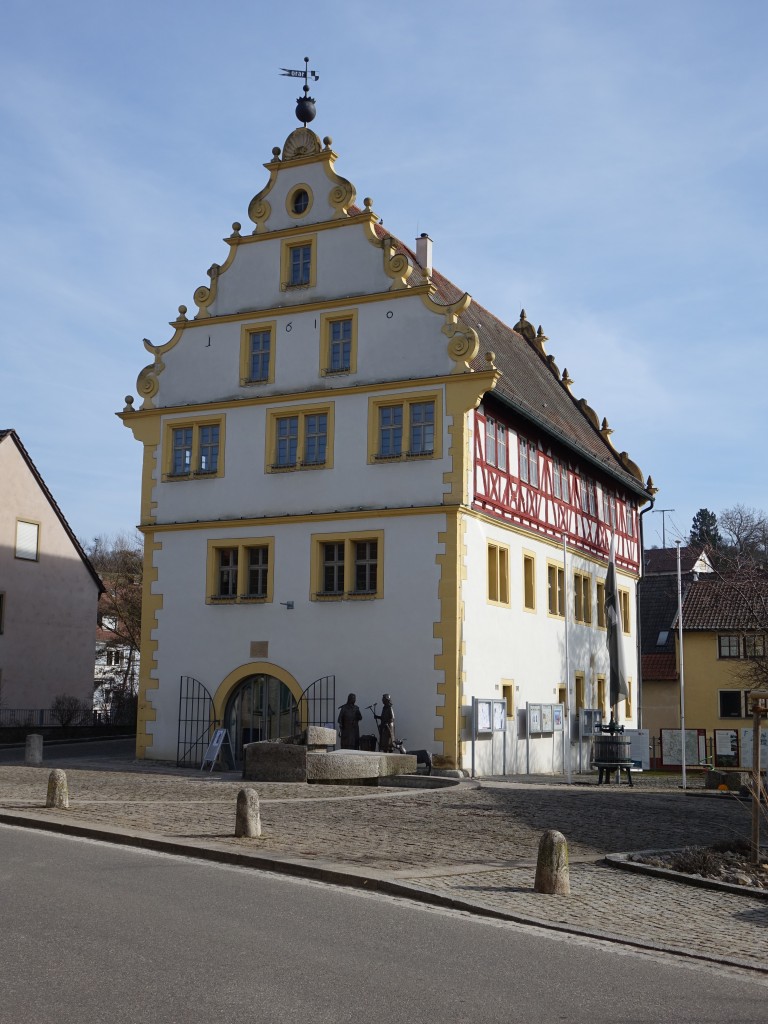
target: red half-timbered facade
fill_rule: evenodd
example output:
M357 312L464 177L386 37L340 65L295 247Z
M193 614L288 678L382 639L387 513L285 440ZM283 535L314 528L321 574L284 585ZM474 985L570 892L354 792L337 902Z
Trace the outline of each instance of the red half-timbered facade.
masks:
M497 404L484 403L475 413L473 474L473 508L503 521L513 523L562 543L564 535L569 546L598 558L608 559L611 535L615 533L617 562L632 573L639 570L639 547L637 498L603 475L599 476L576 455L505 411Z

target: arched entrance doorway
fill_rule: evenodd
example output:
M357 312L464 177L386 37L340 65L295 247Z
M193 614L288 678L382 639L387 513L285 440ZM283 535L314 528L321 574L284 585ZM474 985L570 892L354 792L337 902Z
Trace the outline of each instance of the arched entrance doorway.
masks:
M230 696L225 710L224 723L231 737L238 766L242 764L243 746L247 743L288 737L292 735L294 725L296 702L294 696L288 686L274 676L262 672L245 677Z

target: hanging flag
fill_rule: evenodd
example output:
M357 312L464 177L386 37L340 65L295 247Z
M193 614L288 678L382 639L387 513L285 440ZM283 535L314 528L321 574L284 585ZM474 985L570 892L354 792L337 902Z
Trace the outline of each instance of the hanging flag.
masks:
M610 667L610 704L612 708L629 695L629 690L624 662L623 641L623 629L621 611L617 581L615 555L615 535L612 534L610 546L609 563L605 589L605 607L607 627L607 639Z

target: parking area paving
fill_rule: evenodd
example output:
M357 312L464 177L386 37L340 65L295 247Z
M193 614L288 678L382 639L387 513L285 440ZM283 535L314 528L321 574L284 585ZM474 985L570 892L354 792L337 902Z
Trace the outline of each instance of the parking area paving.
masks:
M0 764L0 821L24 820L54 827L63 820L102 831L135 832L193 846L245 852L274 861L328 868L401 886L403 893L538 924L741 965L768 972L768 900L699 889L682 883L619 871L603 863L605 853L704 844L726 839L750 837L749 806L729 796L704 795L700 778L691 779L692 790L683 794L676 779L641 778L636 786L598 786L592 776L575 776L573 786L554 778L472 780L441 790L258 783L263 831L260 840L234 839L235 800L243 781L233 773L209 775L138 762L89 763L81 758L55 764L66 769L71 804L67 813L44 808L49 767ZM532 891L539 837L549 828L559 829L569 840L571 897L543 896Z

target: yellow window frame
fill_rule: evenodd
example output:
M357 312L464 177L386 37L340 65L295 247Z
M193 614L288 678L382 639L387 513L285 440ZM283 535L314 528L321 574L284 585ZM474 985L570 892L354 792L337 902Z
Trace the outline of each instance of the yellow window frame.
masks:
M314 601L369 600L383 599L384 595L384 530L379 530L361 531L311 535L310 600ZM355 578L355 544L365 541L377 541L377 555L376 590L357 593L346 585ZM344 543L344 573L345 585L344 592L340 594L323 594L323 546L328 543Z
M317 235L313 233L301 237L292 235L281 240L280 285L282 291L315 287L317 270ZM308 283L290 284L291 256L292 250L308 245L310 246L310 271Z
M523 602L524 610L532 612L536 612L536 589L535 556L533 553L523 552Z
M587 707L586 680L585 672L576 672L574 675L574 694L575 710L580 710Z
M596 677L597 685L597 704L603 716L606 717L609 711L608 704L608 699L606 679L605 675L599 675Z
M347 311L321 314L320 321L320 376L333 376L357 373L358 312L356 308ZM332 324L351 320L351 338L349 367L341 370L331 370L331 340Z
M311 470L333 469L334 449L334 402L328 402L316 405L287 406L268 409L265 436L265 473L280 473ZM326 458L324 463L304 463L302 459L306 437L306 418L313 415L325 414L327 418ZM292 417L298 417L297 461L295 465L277 466L277 457L278 420Z
M487 546L487 601L491 604L508 607L510 603L510 581L509 577L510 555L509 547L494 541L488 541Z
M163 469L162 478L164 482L174 482L184 480L216 479L224 476L225 431L226 417L222 414L214 416L198 418L168 419L164 424L162 463ZM175 430L192 428L191 472L187 474L173 474L173 434ZM219 430L217 465L215 472L202 472L198 469L200 458L200 429L209 426L218 426Z
M596 622L597 628L605 630L607 627L605 609L605 582L599 579L596 584Z
M443 415L442 410L442 392L438 390L415 392L393 393L380 397L369 397L368 406L368 464L384 464L411 461L433 460L442 458ZM428 455L407 455L408 443L410 439L411 421L411 406L434 401L434 443L432 453ZM379 421L381 408L403 406L403 443L400 455L379 457Z
M574 618L575 622L586 625L592 625L592 610L591 587L592 579L590 575L580 571L575 571L573 575L574 595Z
M275 540L274 536L262 537L209 539L207 545L206 572L206 589L205 598L206 604L262 604L273 603L274 595L274 552ZM265 597L252 597L244 592L244 586L247 575L247 555L249 550L265 546L268 550L267 592ZM238 583L236 595L219 597L216 593L217 585L219 551L225 549L238 549Z
M276 320L252 322L242 325L241 329L240 352L240 386L253 386L266 385L274 383L275 354L276 340ZM270 336L270 345L268 374L266 379L254 379L250 377L251 363L251 334L268 332Z
M630 593L628 589L619 588L618 592L622 618L622 625L623 633L629 635L631 632Z
M557 618L565 618L565 573L562 565L552 562L548 562L547 571L548 597L548 615Z
M298 183L291 188L286 196L285 205L286 211L291 218L295 220L300 220L307 216L312 208L314 198L312 188L306 183ZM307 195L308 199L307 207L303 211L299 212L295 211L293 207L295 197L300 191L304 191Z

